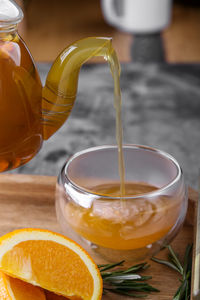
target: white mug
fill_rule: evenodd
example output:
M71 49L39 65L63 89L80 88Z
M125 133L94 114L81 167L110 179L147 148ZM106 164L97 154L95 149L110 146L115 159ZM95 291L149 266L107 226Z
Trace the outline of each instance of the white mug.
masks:
M159 32L168 26L171 20L171 12L172 0L118 0L122 10L119 16L114 8L115 2L117 0L101 0L102 11L107 22L121 30L128 32L135 33L152 33Z

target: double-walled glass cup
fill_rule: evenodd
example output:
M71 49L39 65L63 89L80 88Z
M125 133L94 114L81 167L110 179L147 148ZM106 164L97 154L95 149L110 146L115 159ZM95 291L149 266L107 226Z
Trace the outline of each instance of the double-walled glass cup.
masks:
M66 163L61 171L58 180L56 192L56 208L58 221L61 225L63 230L66 235L76 241L88 250L93 251L100 254L110 261L117 261L120 259L135 261L139 261L154 254L173 239L179 230L185 218L187 207L187 193L181 168L175 159L168 154L162 151L148 147L135 145L123 145L125 165L125 176L126 184L125 188L135 185L151 186L156 187L148 192L145 187L145 192L131 195L130 192L122 197L118 194L113 193L113 186L120 185L118 166L118 150L117 146L107 146L95 147L80 152L71 157Z

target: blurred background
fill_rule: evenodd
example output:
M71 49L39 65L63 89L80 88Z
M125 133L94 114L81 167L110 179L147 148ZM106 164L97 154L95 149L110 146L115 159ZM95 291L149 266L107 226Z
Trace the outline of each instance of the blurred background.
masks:
M19 31L26 42L34 58L38 62L44 61L46 62L54 60L55 58L62 49L75 40L88 36L113 36L113 42L121 62L127 62L131 60L130 50L134 38L132 33L124 32L115 26L111 26L106 22L102 12L101 0L75 0L71 1L67 0L16 0L23 9L25 16L24 20L20 27ZM200 0L173 0L171 21L168 27L161 31L164 43L166 60L169 62L200 62ZM125 0L116 0L120 7L120 2Z

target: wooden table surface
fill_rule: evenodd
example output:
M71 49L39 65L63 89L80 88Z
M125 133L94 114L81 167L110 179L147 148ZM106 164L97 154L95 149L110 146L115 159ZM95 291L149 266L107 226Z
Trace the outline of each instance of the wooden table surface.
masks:
M56 180L56 177L50 176L24 175L14 174L0 174L0 235L4 234L15 229L27 227L44 228L58 232L61 232L60 226L57 222L54 206L55 197L54 196ZM160 293L156 293L149 296L147 299L166 300L172 299L173 296L179 284L179 278L173 270L171 270L164 266L155 263L151 261L151 267L143 273L146 275L151 275L154 277L151 281L152 285L160 289ZM194 202L197 197L197 195L195 191L190 190L190 197L193 201L190 201L189 212L186 223L183 228L175 239L172 244L174 249L180 253L180 257L183 257L185 246L193 241L193 229L192 222L194 218ZM126 299L124 297L109 295L103 296L103 300L113 299L117 300ZM163 250L158 256L162 257L166 254ZM102 262L99 258L95 257L94 258L97 263Z

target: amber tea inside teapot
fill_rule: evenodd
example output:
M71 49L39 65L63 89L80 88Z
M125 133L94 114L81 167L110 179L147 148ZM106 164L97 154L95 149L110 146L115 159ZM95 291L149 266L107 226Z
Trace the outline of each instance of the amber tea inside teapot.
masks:
M55 132L59 129L68 117L72 109L76 97L79 72L82 64L92 57L97 56L103 56L110 62L112 71L112 61L119 71L119 63L110 38L92 37L80 40L67 47L57 58L53 64L48 74L44 88L42 87L39 75L29 51L24 42L17 33L17 24L23 19L23 12L13 0L1 0L0 5L0 172L15 168L26 163L38 152L42 145L43 140L47 139Z

